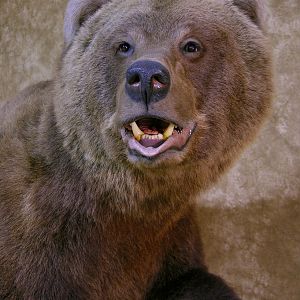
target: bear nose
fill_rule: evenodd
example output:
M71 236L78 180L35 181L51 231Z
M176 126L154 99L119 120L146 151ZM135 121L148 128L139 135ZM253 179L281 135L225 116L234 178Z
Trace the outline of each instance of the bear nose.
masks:
M169 92L170 84L170 75L168 70L161 63L153 61L147 60L142 61L138 61L132 64L127 71L126 78L126 89L127 93L132 100L137 101L144 101L146 105L152 102L156 102L161 100L165 98Z

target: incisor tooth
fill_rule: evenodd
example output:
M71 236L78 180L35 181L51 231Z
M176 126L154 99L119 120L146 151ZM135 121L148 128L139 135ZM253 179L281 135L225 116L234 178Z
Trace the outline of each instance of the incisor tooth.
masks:
M143 133L145 132L141 131L136 122L134 122L130 124L132 128L133 134L136 140L139 141L140 141L142 137L145 134Z
M146 139L157 140L162 140L164 139L162 134L154 135L149 135L145 134L141 136L141 137L142 140Z
M163 135L164 139L168 139L173 133L175 126L174 124L170 123L168 127L165 131Z

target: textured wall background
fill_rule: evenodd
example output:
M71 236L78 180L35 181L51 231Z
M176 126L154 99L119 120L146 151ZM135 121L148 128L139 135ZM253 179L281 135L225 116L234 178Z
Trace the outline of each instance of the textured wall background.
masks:
M223 177L219 184L199 199L199 219L208 263L212 271L225 277L239 292L243 299L279 299L300 300L300 99L300 0L269 0L271 12L267 19L270 36L274 51L276 78L276 90L273 113L254 145L250 147L227 176ZM50 78L56 66L63 43L63 13L67 0L61 0L13 0L0 0L0 99L4 99L15 94L29 84Z

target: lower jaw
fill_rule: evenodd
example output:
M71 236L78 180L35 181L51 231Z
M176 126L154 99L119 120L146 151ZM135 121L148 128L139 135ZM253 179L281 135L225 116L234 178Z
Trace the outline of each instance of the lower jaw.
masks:
M143 160L151 162L156 161L160 159L167 158L171 158L171 157L179 154L183 152L173 149L171 149L167 150L162 153L156 155L150 156L144 155L135 150L131 149L128 149L128 152L130 157L134 157L139 160Z
M144 156L134 150L128 149L128 152L127 157L129 162L136 167L142 170L144 169L148 170L152 170L155 171L168 168L172 168L181 163L183 162L184 156L185 151L168 150L163 153L153 157Z

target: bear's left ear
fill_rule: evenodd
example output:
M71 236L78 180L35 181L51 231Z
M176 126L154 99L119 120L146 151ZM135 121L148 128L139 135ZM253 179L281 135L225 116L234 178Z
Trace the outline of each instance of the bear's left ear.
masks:
M106 3L110 2L110 0L69 0L65 14L64 25L64 34L65 48L67 48L72 41L82 24L92 15Z
M263 2L262 4L262 0L233 0L233 5L234 5L240 9L244 14L248 16L250 20L261 28L262 26Z

